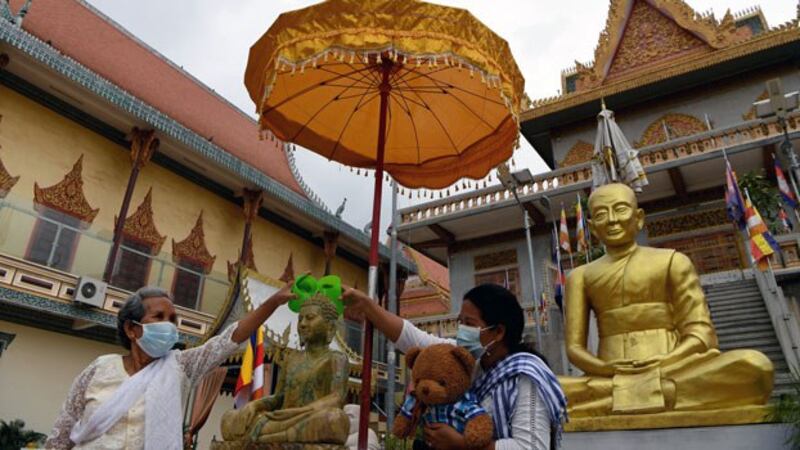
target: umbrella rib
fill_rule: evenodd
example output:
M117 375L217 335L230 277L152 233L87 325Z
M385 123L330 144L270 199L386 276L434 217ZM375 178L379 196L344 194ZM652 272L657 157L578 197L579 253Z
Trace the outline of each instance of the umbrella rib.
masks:
M261 113L262 116L267 114L276 109L284 104L293 100L321 86L326 85L317 83L312 86L309 86L294 94L282 100L275 105L268 108ZM334 81L338 79L345 78L350 76L361 71L367 70L370 68L363 68L355 72L346 74L336 74L338 76L329 81Z
M349 124L352 119L361 106L365 105L371 101L379 95L379 93L376 93L370 97L365 102L364 99L369 91L365 91L362 97L350 113L341 130L338 137L336 142L328 157L330 159L332 159L336 152L340 143L341 139Z
M417 164L420 164L421 160L421 153L420 148L419 137L416 125L413 114L411 112L411 108L407 101L405 97L401 94L399 96L405 104L408 115L411 122L414 133L416 145L417 155ZM401 108L403 107L397 99L396 96L397 94L392 93L391 97L396 101Z
M445 91L443 94L447 94L452 96L451 97L459 103L468 111L472 114L479 120L485 124L490 130L495 128L480 115L469 106L461 99L457 96ZM409 92L417 93L418 91L413 90ZM441 92L434 92L437 94L442 94ZM436 80L433 81L436 82Z
M439 118L425 101L425 100L416 93L411 91L419 100L422 103L423 107L429 111L439 125L451 144L457 155L459 155L458 149L455 143L450 134L444 125ZM409 98L408 100L414 103L414 101ZM404 84L408 82L403 81ZM403 95L401 92L399 95Z
M342 90L337 94L331 98L328 102L324 103L314 114L310 116L289 141L294 142L300 134L307 128L308 124L316 118L326 107L339 100L361 96L363 97L368 91L360 94L356 94L353 96L348 96L342 97L342 94L348 91L352 86L344 86Z
M426 78L436 85L442 89L450 89L459 91L479 98L486 101L499 105L505 106L503 103L487 96L470 91L459 86L449 84L430 76L427 74L421 74L420 75Z

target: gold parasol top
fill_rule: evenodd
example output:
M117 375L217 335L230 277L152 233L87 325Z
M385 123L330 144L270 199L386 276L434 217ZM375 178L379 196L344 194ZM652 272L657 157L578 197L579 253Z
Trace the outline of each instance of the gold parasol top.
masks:
M480 178L498 164L509 159L518 140L518 117L524 89L524 80L505 41L465 10L410 0L330 0L283 14L251 48L244 82L258 110L262 129L268 129L282 140L296 143L329 158L350 166L370 168L375 167L379 112L378 94L381 77L377 71L387 57L395 63L390 77L391 93L386 140L385 168L400 183L410 187L442 188L463 177Z

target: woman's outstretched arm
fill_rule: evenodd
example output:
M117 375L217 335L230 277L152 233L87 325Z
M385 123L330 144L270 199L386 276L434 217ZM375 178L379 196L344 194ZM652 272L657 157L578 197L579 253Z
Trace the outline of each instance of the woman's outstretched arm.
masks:
M396 342L399 338L403 330L404 324L404 320L400 317L387 310L382 308L366 294L356 289L348 288L343 292L343 298L346 304L348 314L356 318L369 320L368 321L391 341Z

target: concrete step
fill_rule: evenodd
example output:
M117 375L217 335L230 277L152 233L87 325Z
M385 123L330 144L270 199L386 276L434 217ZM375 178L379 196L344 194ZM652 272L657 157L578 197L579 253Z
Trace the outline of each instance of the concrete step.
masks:
M715 304L709 304L709 309L712 313L717 312L734 311L746 308L758 308L766 310L765 306L761 299L753 300L735 303Z
M718 295L729 295L739 293L756 293L760 292L757 285L748 286L743 286L726 288L722 288L704 289L707 295L711 296Z
M738 315L745 314L756 315L763 312L768 313L764 305L738 305L734 306L711 307L710 310L712 317L726 317L732 315Z
M757 290L758 286L755 281L751 281L751 282L731 284L721 285L705 286L704 290L708 292L730 291L733 290Z
M746 323L751 326L766 327L772 330L773 326L769 315L765 313L764 315L751 316ZM722 321L714 320L712 315L712 319L718 334L725 330L732 329L739 329L742 325L742 321L736 320L732 320Z
M770 343L777 342L774 332L768 331L767 332L761 331L755 332L745 332L737 334L718 336L719 338L720 345L740 345L744 348L747 348L747 346L758 345L757 343Z
M738 327L727 327L723 328L717 327L716 331L718 336L721 340L730 337L736 337L744 335L761 334L765 334L774 336L774 330L771 323L763 323L757 324L749 323L746 325L742 325Z
M748 280L730 281L726 283L710 284L703 286L703 289L708 290L729 289L749 287L759 287L755 279Z
M737 339L727 339L723 341L720 341L720 348L722 351L739 348L748 348L757 349L762 346L770 346L776 344L777 340L774 335L770 336L765 336L754 338L741 340Z
M754 295L752 294L736 294L738 295L720 296L707 296L706 299L709 304L720 304L737 303L745 301L762 301L762 296L759 294Z
M739 326L743 323L749 323L752 321L767 321L771 324L771 319L768 313L764 310L755 312L749 311L738 312L734 311L725 312L717 314L713 313L711 315L713 323L718 327L733 325L734 326Z
M720 292L743 291L758 291L758 286L754 281L753 283L749 283L734 285L729 285L721 286L723 285L709 287L705 287L704 291L711 293Z

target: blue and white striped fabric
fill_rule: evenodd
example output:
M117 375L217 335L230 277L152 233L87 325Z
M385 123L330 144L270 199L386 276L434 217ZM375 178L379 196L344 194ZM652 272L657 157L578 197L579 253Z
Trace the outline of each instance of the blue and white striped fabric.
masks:
M454 428L459 434L463 434L467 424L471 419L487 412L478 403L473 394L466 392L456 403L433 405L425 405L422 417L424 424L440 423L448 425ZM417 406L417 400L414 394L408 395L400 411L407 419L413 419L414 414L414 410Z
M566 398L554 374L541 359L531 353L521 352L510 355L502 360L490 370L479 377L473 384L472 391L482 404L486 397L491 396L493 403L492 417L494 421L495 439L511 438L511 429L512 415L516 407L517 391L517 377L521 375L528 376L537 387L540 398L544 401L549 413L551 425L557 443L559 442L563 428L563 423L567 420L566 405Z

